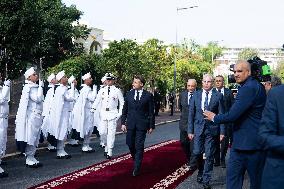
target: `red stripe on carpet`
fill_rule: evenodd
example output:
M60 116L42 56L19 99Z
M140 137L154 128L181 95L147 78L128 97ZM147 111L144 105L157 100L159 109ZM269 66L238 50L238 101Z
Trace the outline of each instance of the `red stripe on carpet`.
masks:
M88 189L92 188L101 189L135 189L164 188L171 189L176 187L182 181L190 175L187 166L185 166L186 160L185 156L178 141L171 140L145 148L145 151L142 165L140 175L136 177L132 177L133 164L134 164L130 154L123 155L112 160L99 163L63 176L51 180L39 185L32 187L32 189L52 188L61 189L65 188L72 189Z

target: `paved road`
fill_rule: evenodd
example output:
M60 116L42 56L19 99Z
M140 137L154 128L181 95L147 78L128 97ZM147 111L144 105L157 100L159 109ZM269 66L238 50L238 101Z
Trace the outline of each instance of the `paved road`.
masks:
M91 145L96 148L96 152L91 154L82 154L80 147L73 147L67 146L66 151L72 155L72 158L68 160L60 160L56 159L56 153L48 152L43 150L38 153L37 158L45 165L41 168L36 169L26 168L25 165L25 157L12 157L7 160L8 165L3 166L9 173L9 177L0 180L0 189L20 189L35 185L70 172L86 167L105 160L103 153L103 149L99 148L99 143L98 139L93 139ZM158 126L152 134L147 136L145 146L147 146L162 142L163 141L174 139L178 139L179 135L178 122L174 122ZM128 153L128 149L125 143L125 134L121 134L116 137L114 152L114 156L119 155L124 153ZM213 184L214 188L224 188L225 169L217 168L214 172ZM187 179L176 188L181 189L188 189L203 188L197 184L195 180L196 176L194 175Z

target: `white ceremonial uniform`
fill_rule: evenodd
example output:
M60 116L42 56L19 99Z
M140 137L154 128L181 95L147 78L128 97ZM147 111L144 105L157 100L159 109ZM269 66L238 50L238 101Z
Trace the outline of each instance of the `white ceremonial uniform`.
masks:
M94 102L97 95L97 92L96 87L94 84L93 91L90 86L83 84L83 88L80 90L80 94L74 107L73 114L74 117L72 125L73 125L73 129L80 133L80 137L85 139L84 140L82 150L83 151L92 151L92 149L89 145L90 141L90 137L94 128L94 116L92 111L91 110L93 103Z
M4 86L0 86L0 164L1 162L1 158L5 155L7 139L8 117L9 113L9 104L8 106L9 99L10 85L10 81L8 82L5 81ZM0 166L0 173L3 173L4 171Z
M22 141L27 143L25 151L27 157L26 162L27 165L33 165L39 163L34 157L36 149L37 144L38 146L40 133L42 122L43 98L43 90L40 86L35 83L28 81L24 86L22 93L18 110L15 121L16 125L16 130L15 137L17 141Z
M93 110L94 112L94 124L97 128L97 129L99 132L101 127L100 114L99 116L100 112L99 109ZM107 135L100 135L100 146L104 148L106 145L107 139ZM101 85L100 88L101 89L107 86L104 85ZM100 107L100 105L96 105L99 107Z
M48 90L45 97L43 104L43 111L42 115L43 117L42 132L45 138L46 137L47 137L50 132L51 124L52 120L50 119L50 115L52 106L54 106L54 102L55 86L54 84L50 83L48 86L49 89Z
M95 110L99 110L100 122L100 126L98 129L100 133L101 136L106 136L107 140L107 145L105 148L105 152L106 152L108 156L112 156L112 150L114 146L115 136L117 124L117 120L121 117L122 113L122 109L124 104L124 99L122 94L120 90L114 86L106 86L100 90L94 103L93 107Z
M51 124L50 134L54 136L57 140L57 156L63 157L64 156L68 155L64 150L64 141L66 138L68 130L70 127L69 119L70 117L70 103L74 101L74 88L71 89L73 90L68 91L68 87L61 84L57 87L55 91L54 100L54 105L51 109L51 120L53 120Z

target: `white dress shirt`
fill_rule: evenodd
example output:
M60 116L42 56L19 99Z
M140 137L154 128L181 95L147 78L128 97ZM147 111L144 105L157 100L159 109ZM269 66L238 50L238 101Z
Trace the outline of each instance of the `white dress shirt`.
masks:
M202 89L202 96L201 107L204 112L204 106L206 95L206 91ZM211 99L212 93L212 89L209 91L207 92L209 92L208 97L208 107Z

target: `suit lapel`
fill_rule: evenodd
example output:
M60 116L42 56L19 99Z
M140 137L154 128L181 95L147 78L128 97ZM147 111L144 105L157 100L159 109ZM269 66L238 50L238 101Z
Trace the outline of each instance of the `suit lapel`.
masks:
M218 94L216 90L215 91L213 88L211 97L208 107L210 111L212 104L215 100L217 95Z
M201 106L202 98L202 91L204 90L199 90L201 91L198 91L196 95L197 95L195 99L197 99L197 103L196 101L198 108L202 109L202 104ZM194 97L194 96L193 95L193 97Z
M140 101L139 102L143 100L144 99L146 94L144 93L146 92L143 88L142 93L140 99Z
M188 104L188 92L185 92L184 95L185 95L184 100L185 98L185 104L189 105Z

